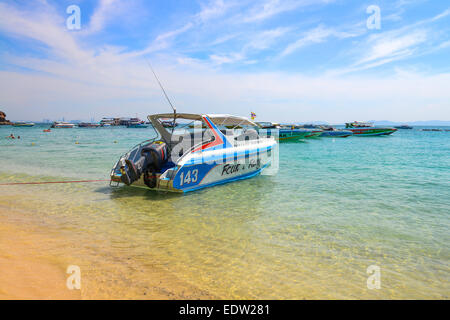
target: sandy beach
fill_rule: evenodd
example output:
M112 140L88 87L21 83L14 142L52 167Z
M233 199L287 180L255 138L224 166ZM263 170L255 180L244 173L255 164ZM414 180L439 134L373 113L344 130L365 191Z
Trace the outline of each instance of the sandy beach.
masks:
M0 299L81 299L81 294L79 290L69 290L66 286L66 280L67 276L65 273L64 260L54 256L49 256L45 249L38 249L50 240L29 230L25 230L13 225L0 222L0 271L2 275L0 278Z
M212 298L209 294L181 281L164 271L157 268L141 268L139 271L131 261L125 262L116 260L116 264L112 264L111 261L102 264L85 257L80 266L82 273L80 290L69 290L66 285L67 279L70 275L65 273L73 258L70 254L72 240L64 238L53 232L44 231L41 226L19 225L6 221L5 217L18 214L12 211L6 212L4 208L0 208L0 273L0 300L33 299L48 300L58 299L65 300L98 299L193 299ZM57 247L67 247L67 254L56 254L51 250ZM118 273L122 277L117 277Z

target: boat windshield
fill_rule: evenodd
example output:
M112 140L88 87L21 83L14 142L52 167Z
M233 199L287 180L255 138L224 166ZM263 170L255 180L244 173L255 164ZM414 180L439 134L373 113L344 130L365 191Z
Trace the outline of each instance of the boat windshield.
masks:
M219 114L200 115L198 114L159 114L147 116L152 124L154 129L158 131L163 141L167 143L170 151L176 147L180 152L176 152L180 157L189 153L193 150L204 144L210 143L216 140L217 136L211 129L209 124L205 122L205 118L212 123L231 141L238 143L242 140L253 140L258 139L258 134L256 129L260 129L258 125L244 117ZM174 125L167 125L170 123Z

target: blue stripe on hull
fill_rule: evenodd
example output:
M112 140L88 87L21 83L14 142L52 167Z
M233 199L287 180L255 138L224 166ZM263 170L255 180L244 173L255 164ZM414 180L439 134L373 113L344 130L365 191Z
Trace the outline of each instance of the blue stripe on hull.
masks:
M381 132L383 133L379 133L365 134L354 134L354 136L366 137L369 136L374 136L389 135L395 132Z
M178 189L184 192L189 192L213 186L227 183L246 179L251 178L260 174L264 168L265 168L270 164L266 164L266 165L259 169L253 172L248 173L243 175L227 179L211 183L203 185L199 185L188 189Z
M206 163L208 164L216 162L221 161L225 162L231 159L235 159L235 160L254 155L260 153L267 153L273 149L272 145L267 147L262 147L257 149L251 150L246 150L242 152L233 152L229 153L225 152L223 154L211 156L208 155L204 157L191 158L182 166L187 166L198 165Z

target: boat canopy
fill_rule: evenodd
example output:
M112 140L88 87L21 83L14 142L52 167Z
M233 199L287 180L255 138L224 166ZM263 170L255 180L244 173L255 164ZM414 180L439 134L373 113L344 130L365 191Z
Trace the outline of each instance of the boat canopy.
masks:
M236 116L225 114L208 114L207 116L217 125L238 126L249 126L258 127L258 125L254 122L250 120L245 117Z
M206 116L217 125L236 126L252 126L257 127L258 125L252 121L244 117L235 116L226 114L207 114ZM200 114L177 113L176 116L177 119L183 119L196 121L202 121L203 119L202 115ZM158 114L147 116L150 121L157 119L174 119L174 113L166 113L164 114Z

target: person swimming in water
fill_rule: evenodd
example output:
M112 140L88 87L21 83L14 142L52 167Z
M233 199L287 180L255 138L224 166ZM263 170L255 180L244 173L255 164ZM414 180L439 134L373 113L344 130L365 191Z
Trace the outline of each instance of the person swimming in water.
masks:
M12 132L11 135L5 138L14 139L15 139L15 136L13 134Z

